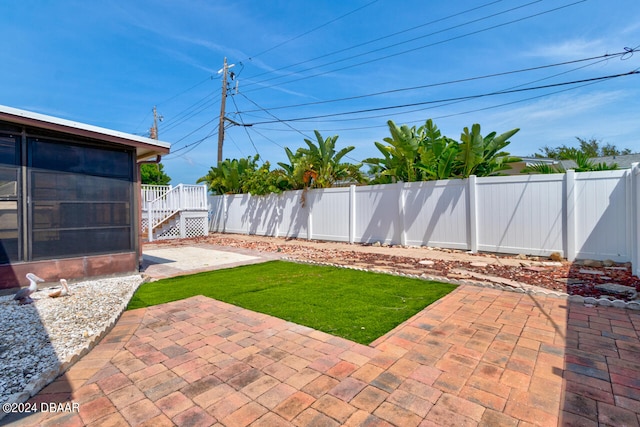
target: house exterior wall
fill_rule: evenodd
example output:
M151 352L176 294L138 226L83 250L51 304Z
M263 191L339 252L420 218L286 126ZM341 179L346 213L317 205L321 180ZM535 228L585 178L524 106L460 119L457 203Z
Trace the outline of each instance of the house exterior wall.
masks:
M29 285L25 277L27 273L33 273L49 282L55 282L62 278L72 281L94 277L103 277L124 274L134 274L138 272L139 262L137 252L90 256L16 263L0 265L0 289L9 289Z

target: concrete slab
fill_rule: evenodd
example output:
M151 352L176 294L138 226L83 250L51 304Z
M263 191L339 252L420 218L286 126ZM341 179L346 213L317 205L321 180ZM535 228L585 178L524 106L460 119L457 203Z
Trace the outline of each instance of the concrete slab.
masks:
M143 273L154 279L159 279L219 269L236 267L242 265L254 264L282 258L276 254L262 253L236 248L222 248L209 245L195 245L191 246L171 246L163 247L153 246L143 249Z

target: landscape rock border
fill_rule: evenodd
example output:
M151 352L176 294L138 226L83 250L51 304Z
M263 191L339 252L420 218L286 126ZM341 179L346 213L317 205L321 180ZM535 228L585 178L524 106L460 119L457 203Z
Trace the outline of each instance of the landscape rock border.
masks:
M518 293L523 293L538 296L546 296L564 299L573 302L583 304L587 306L594 306L613 307L627 309L636 311L640 311L640 302L636 301L611 300L607 298L584 297L579 295L570 295L566 293L550 290L522 283L517 287L495 283L478 281L463 279L454 279L438 276L417 275L378 269L357 267L333 263L287 257L281 258L287 261L308 264L328 266L347 269L393 275L430 281L434 281L458 285L468 285L501 290Z
M141 285L149 281L149 277L142 274L137 274L133 275L123 276L120 279L127 280L139 277L136 285L131 287L123 296L123 303L115 309L114 314L99 326L98 332L89 337L85 345L77 351L68 355L64 359L54 366L50 366L47 370L39 372L30 380L22 391L9 395L4 403L13 404L18 404L27 402L29 398L34 396L64 373L99 343L113 328L125 310L134 294ZM0 421L8 414L0 410Z

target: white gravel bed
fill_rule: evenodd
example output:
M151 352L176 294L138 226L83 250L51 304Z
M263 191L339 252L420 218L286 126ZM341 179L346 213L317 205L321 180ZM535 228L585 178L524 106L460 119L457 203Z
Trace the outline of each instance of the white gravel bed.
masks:
M19 305L12 295L0 297L0 404L7 402L24 402L61 374L82 355L86 353L112 327L126 307L136 289L144 281L140 275L129 276L79 282L74 284L69 284L70 295L53 299L48 295L56 289L50 288L41 289L32 294L33 304Z

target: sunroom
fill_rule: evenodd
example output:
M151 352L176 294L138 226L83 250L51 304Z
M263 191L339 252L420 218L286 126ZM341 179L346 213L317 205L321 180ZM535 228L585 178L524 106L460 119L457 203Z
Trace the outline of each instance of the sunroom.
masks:
M55 281L61 278L73 279L138 272L141 257L140 220L140 189L139 168L141 163L159 160L160 156L169 153L169 144L156 140L4 106L0 106L0 289L24 285L24 277L27 272L32 272L48 281Z

